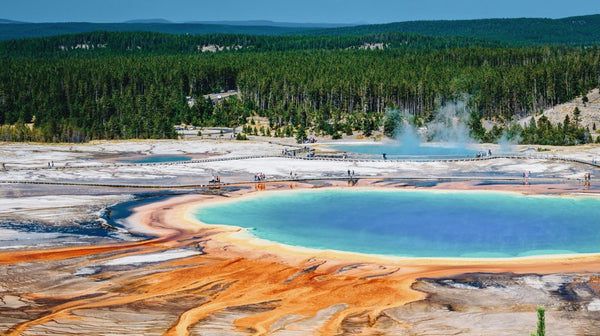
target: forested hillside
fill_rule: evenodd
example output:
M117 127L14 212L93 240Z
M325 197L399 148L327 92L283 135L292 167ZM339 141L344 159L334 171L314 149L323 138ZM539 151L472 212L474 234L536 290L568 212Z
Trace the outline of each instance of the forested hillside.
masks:
M235 52L253 52L309 50L366 49L381 49L398 48L421 51L475 46L486 47L503 46L500 42L464 37L438 37L390 32L386 33L364 35L322 36L309 37L303 36L287 36L232 35L226 34L204 35L179 35L145 32L93 32L87 33L28 39L0 41L0 57L71 57L80 56L174 54L200 54L208 51Z
M524 45L539 44L567 44L571 45L596 44L600 42L600 15L590 15L555 19L520 18L516 19L494 19L438 21L417 21L318 29L300 25L271 25L259 22L235 23L176 23L139 22L123 23L87 23L83 22L65 23L16 23L0 24L0 40L17 39L83 33L96 31L127 32L143 31L185 35L226 34L261 35L304 35L315 36L376 34L387 32L396 32L435 36L457 36L479 38Z
M247 26L216 24L186 23L99 23L77 22L60 22L58 23L20 23L0 24L0 40L20 39L27 38L52 36L99 31L120 32L141 32L139 31L165 33L186 35L185 34L197 35L206 34L236 34L259 35L277 35L295 33L314 28L294 27L259 26L253 25Z
M369 34L387 32L398 32L438 36L459 36L480 38L500 41L523 45L540 44L555 44L572 45L595 44L600 43L600 15L571 17L559 19L535 19L531 18L509 19L454 20L450 21L423 21L401 22L385 24L314 30L302 33L306 35L332 35Z
M467 98L474 122L484 118L507 124L517 116L529 115L551 105L567 101L600 84L600 49L596 46L580 47L548 46L508 47L470 39L447 39L398 34L333 37L265 37L230 35L191 37L143 33L96 33L82 40L75 36L13 41L0 43L0 124L13 125L4 127L1 134L4 140L85 141L92 139L153 138L174 137L173 124L190 123L199 126L233 126L245 123L245 118L255 114L269 118L272 133L292 135L308 129L321 134L351 133L357 131L369 134L384 124L385 114L388 109L400 109L414 116L413 122L426 122L444 102ZM215 106L201 98L207 92L238 89L241 97L229 99ZM207 43L232 46L243 45L241 49L232 48L218 52L198 52L197 46ZM495 135L486 135L475 122L471 126L479 139L494 140ZM363 50L358 47L377 43L390 44L382 50ZM99 48L75 48L80 41L90 45L107 45ZM197 103L190 108L185 96L195 97ZM35 57L37 50L42 57Z

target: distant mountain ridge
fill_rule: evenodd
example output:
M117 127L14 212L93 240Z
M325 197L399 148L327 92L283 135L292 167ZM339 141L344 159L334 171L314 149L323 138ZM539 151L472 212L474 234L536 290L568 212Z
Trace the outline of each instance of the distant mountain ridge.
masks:
M301 28L297 27L253 26L243 26L208 24L178 23L141 23L137 22L123 23L100 23L78 22L70 22L66 23L22 23L0 24L0 40L5 40L53 36L71 34L85 33L97 31L118 32L125 32L138 31L164 33L183 35L228 34L261 35L272 35L297 34L307 30L314 29L314 27Z
M362 23L310 23L288 22L281 22L266 20L249 20L245 21L190 21L184 23L193 24L211 24L220 25L243 26L253 26L276 27L308 28L330 28L351 27L364 24Z
M559 19L523 18L511 19L497 19L421 21L413 21L384 24L358 25L346 24L273 22L264 20L242 21L205 21L186 23L172 23L163 19L135 20L124 23L20 23L9 20L0 20L0 33L0 40L27 38L102 31L116 32L137 31L195 35L214 34L271 35L301 35L305 36L346 35L360 35L397 32L433 36L447 36L468 37L526 45L537 44L565 44L569 45L600 44L600 14L584 16L570 17Z
M5 19L1 19L0 17L0 24L9 24L24 23L24 22L17 21Z
M130 23L155 23L172 24L173 22L168 20L159 18L154 18L156 19L144 19L128 20L123 23L125 23L129 24Z

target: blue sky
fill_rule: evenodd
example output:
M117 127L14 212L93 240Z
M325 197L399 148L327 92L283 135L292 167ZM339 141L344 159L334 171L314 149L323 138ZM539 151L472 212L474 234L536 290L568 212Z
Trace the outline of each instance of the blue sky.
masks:
M283 22L380 23L417 20L497 18L536 17L556 18L579 15L600 14L600 0L454 0L259 0L132 0L1 0L0 18L32 22L56 22L75 21L98 22L119 22L136 19L162 18L177 22L192 21L236 20L267 20Z

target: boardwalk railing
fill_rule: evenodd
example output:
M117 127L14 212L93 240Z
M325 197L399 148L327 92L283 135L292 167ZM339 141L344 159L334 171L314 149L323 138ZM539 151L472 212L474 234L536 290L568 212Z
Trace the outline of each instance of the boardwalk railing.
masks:
M461 154L457 155L408 156L394 155L385 159L381 156L358 154L352 154L348 155L340 154L298 154L294 155L291 151L286 154L271 154L255 155L233 156L224 156L211 158L182 161L160 162L132 163L107 163L96 165L65 165L48 168L46 166L28 167L11 167L10 163L7 164L7 170L36 170L59 169L91 169L115 167L158 166L197 164L226 161L230 161L271 158L284 158L300 160L362 162L443 162L476 161L506 158L511 159L555 160L568 162L572 162L600 167L599 163L592 160L584 160L567 156L563 156L535 153L503 153L478 157L472 154L468 155Z
M229 186L271 183L303 182L320 181L348 181L348 182L368 179L406 181L471 181L475 179L484 181L495 182L503 182L520 183L525 182L521 177L513 176L504 177L494 176L356 176L350 177L343 175L341 176L329 176L294 178L272 178L262 181L243 180L231 182L188 184L171 184L165 185L157 184L153 185L143 184L130 184L83 182L61 181L16 181L0 180L0 184L17 184L40 185L69 186L101 187L108 188L143 189L212 189ZM529 183L555 183L559 182L566 183L580 182L583 179L575 178L535 178L529 177L526 181Z

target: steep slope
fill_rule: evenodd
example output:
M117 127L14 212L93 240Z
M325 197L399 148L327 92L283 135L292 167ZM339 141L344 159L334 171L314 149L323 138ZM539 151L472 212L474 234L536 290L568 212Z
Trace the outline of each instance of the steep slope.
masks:
M563 104L557 105L545 110L540 114L535 116L537 122L544 115L553 124L563 123L568 114L570 119L573 123L575 119L574 112L576 107L580 112L578 125L589 128L593 136L600 134L599 132L594 131L594 123L598 131L600 131L600 93L598 88L597 88L587 93L587 102L584 103L583 97L579 97L573 100ZM521 119L519 122L523 127L529 125L532 116Z

